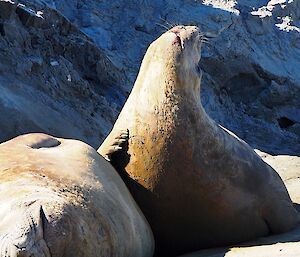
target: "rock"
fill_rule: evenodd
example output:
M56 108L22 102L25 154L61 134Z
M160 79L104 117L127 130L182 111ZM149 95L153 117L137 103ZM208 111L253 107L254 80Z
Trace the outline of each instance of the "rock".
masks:
M300 256L300 224L295 229L287 233L283 234L266 237L234 246L222 248L217 248L200 251L193 253L184 255L181 257L240 257L244 256L251 257L277 257ZM284 181L292 200L295 204L296 208L300 211L300 157L294 156L273 156L257 150L256 151L263 159L266 162L276 170Z
M20 256L44 257L73 256L89 257L94 256L152 256L154 244L150 227L119 176L109 163L102 158L93 148L80 141L56 138L43 134L27 134L13 139L0 145L0 255L13 257Z
M0 125L0 143L21 134L32 132L46 132L56 136L80 139L95 147L98 147L115 119L125 98L125 91L122 87L128 83L124 73L115 67L100 48L96 44L56 10L46 6L40 9L38 4L29 5L0 0L0 7Z

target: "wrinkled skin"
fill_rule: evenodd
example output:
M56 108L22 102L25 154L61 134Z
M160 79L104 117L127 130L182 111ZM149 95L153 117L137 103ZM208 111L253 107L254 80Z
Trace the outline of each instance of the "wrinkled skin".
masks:
M90 257L140 256L151 257L153 253L154 245L151 229L119 176L110 164L101 157L93 148L82 142L76 140L60 139L43 134L28 134L0 144L0 257Z
M292 203L285 187L277 173L268 165L242 140L210 119L201 105L200 96L201 72L197 66L200 60L201 34L197 27L188 27L178 26L165 33L151 44L143 60L135 85L110 134L98 151L104 156L117 131L129 130L129 139L123 149L111 155L111 161L121 175L149 222L154 234L156 245L156 255L170 256L209 247L227 245L252 239L272 233L279 233L291 230L299 220L299 216Z

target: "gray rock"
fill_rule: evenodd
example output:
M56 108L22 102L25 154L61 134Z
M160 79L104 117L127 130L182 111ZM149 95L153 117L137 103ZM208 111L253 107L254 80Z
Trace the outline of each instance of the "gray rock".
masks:
M0 142L28 132L45 132L56 136L80 139L95 147L98 147L115 119L125 98L124 85L128 86L128 82L123 72L116 68L92 39L85 35L56 10L46 6L40 10L39 5L27 5L19 4L8 1L0 1L0 119L1 123L0 136Z

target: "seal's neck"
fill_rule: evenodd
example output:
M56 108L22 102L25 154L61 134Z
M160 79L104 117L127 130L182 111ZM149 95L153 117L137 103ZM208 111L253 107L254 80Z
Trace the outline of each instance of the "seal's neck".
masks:
M178 72L177 70L176 74L167 80L165 82L163 86L162 87L166 92L170 92L172 96L173 95L176 95L182 98L186 101L192 101L190 102L200 103L200 78L196 77L195 75L188 71Z
M151 103L157 105L167 99L172 99L174 100L183 98L186 101L196 102L200 103L200 82L201 78L197 77L193 72L185 71L181 71L172 64L167 65L163 65L159 62L154 65L153 63L149 64L147 63L143 63L143 66L138 76L134 86L131 94L136 98L134 101Z
M138 76L129 98L125 104L115 125L116 128L121 129L126 128L130 130L132 125L137 123L145 125L142 126L148 126L149 120L159 119L158 124L167 128L169 126L175 126L175 124L179 124L188 117L203 124L196 127L206 127L205 124L208 118L204 109L201 104L200 95L200 79L189 79L188 76L183 77L180 73L179 75L176 70L171 68L164 70L162 66L157 66L157 69L154 69L152 63L148 70L144 64Z

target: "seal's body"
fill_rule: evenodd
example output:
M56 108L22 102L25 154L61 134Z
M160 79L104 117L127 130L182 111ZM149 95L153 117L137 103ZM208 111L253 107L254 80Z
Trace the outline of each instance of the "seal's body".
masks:
M119 176L110 164L101 157L93 148L82 142L76 140L60 139L43 134L28 134L13 139L0 145L0 256L16 257L20 256L29 257L68 257L75 256L86 257L139 256L152 257L154 245L151 229Z
M174 27L151 44L144 58L138 77L131 93L112 131L98 151L104 156L117 131L129 130L129 138L127 147L111 156L112 163L120 173L149 222L154 234L158 254L169 256L208 247L232 244L272 233L279 233L291 229L298 220L298 213L294 208L286 189L278 174L268 165L244 142L209 118L202 107L200 99L200 88L201 72L198 65L200 59L201 35L197 27Z

